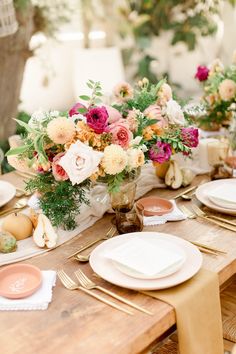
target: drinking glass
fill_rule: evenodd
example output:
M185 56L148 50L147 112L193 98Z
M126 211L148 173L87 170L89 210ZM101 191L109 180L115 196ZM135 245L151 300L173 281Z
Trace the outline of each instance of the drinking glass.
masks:
M116 210L116 214L115 219L117 229L119 233L119 234L123 234L133 232L139 232L143 230L143 210L144 210L142 206L137 206L137 204L135 204L133 208L130 210L126 209L122 209Z

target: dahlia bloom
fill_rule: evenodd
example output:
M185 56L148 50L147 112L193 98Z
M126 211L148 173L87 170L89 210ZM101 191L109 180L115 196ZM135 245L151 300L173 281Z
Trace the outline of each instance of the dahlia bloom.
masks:
M128 162L128 157L126 151L121 148L123 147L112 144L112 145L107 146L104 151L104 156L102 160L102 166L104 169L105 173L112 175L115 175L122 172L126 167Z
M47 133L50 139L56 144L64 144L70 141L74 136L76 131L75 128L74 123L65 117L58 117L50 121L47 127Z

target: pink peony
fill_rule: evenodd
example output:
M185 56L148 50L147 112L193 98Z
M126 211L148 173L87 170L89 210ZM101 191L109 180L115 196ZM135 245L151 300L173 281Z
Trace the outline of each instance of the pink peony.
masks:
M108 126L108 114L107 109L103 106L101 107L96 107L89 109L89 110L86 114L87 122L88 126L94 130L94 132L100 134L106 131Z
M133 137L133 135L131 131L129 129L127 124L122 122L118 122L111 125L110 124L109 131L112 135L112 143L115 144L119 145L125 149L129 147L129 144Z
M199 132L197 128L189 127L187 128L183 128L181 129L181 133L183 144L187 146L188 147L197 147L199 142Z
M108 113L109 118L108 119L108 123L111 124L116 122L122 118L122 116L120 112L116 109L111 106L105 105L104 105Z
M74 115L80 114L79 109L81 108L86 109L86 107L82 104L78 102L78 103L75 104L69 111L69 116L72 117Z
M197 71L195 75L195 78L199 80L199 81L203 81L207 80L209 73L210 70L205 66L198 66L197 69Z
M65 154L64 152L58 154L53 158L52 167L52 172L54 177L56 181L64 181L68 179L69 178L66 172L59 164L60 160Z
M172 149L170 144L159 141L154 145L152 146L149 152L149 156L152 161L157 162L161 164L170 159L172 153Z

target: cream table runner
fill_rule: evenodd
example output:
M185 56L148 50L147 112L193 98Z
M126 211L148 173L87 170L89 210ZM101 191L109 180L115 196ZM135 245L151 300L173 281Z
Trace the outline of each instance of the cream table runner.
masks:
M223 343L223 338L221 314L220 299L219 283L217 274L205 269L201 269L192 279L178 286L164 290L152 291L146 291L143 293L168 303L175 308L177 328L178 332L179 350L180 354L224 354Z
M107 192L107 189L105 185L96 185L90 192L89 196L90 202L90 206L84 205L81 208L81 213L78 215L77 220L78 227L72 231L67 231L60 229L57 230L59 237L58 246L70 240L74 237L78 235L83 231L91 226L104 215L105 212L109 211L110 207L110 198ZM20 261L43 253L48 251L48 249L42 249L37 247L31 237L17 242L18 246L17 251L12 253L6 254L0 253L0 266ZM165 184L156 177L155 170L151 163L143 166L137 185L137 189L136 198L139 198L154 188L164 188ZM27 214L29 210L23 211ZM0 225L3 219L1 218Z

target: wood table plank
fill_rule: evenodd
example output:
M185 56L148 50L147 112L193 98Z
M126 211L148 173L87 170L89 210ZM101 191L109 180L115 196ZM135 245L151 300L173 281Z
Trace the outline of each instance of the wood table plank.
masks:
M75 238L50 252L40 255L22 262L36 265L42 270L63 268L71 275L79 267L100 284L120 294L153 312L153 317L134 310L135 316L130 316L115 310L79 291L70 291L64 288L58 279L53 292L53 300L47 311L0 312L0 341L1 353L8 354L56 353L61 354L67 353L72 354L137 354L149 346L153 341L175 325L175 314L173 308L167 304L134 291L121 288L108 283L96 277L88 264L79 264L74 260L67 261L66 257L72 253L82 244L98 236L104 234L109 227L112 215L107 214L93 226L83 232L81 238ZM169 222L163 225L149 227L145 227L145 231L156 231L170 233L185 239L207 243L227 251L227 255L213 256L204 254L204 267L217 272L219 276L220 284L224 284L236 271L236 233L224 229L204 221L199 221L194 219L177 222ZM178 191L156 189L147 194L154 195L171 199ZM11 173L0 177L22 188L22 178ZM193 183L199 184L204 177L197 177ZM188 206L190 202L177 201Z

